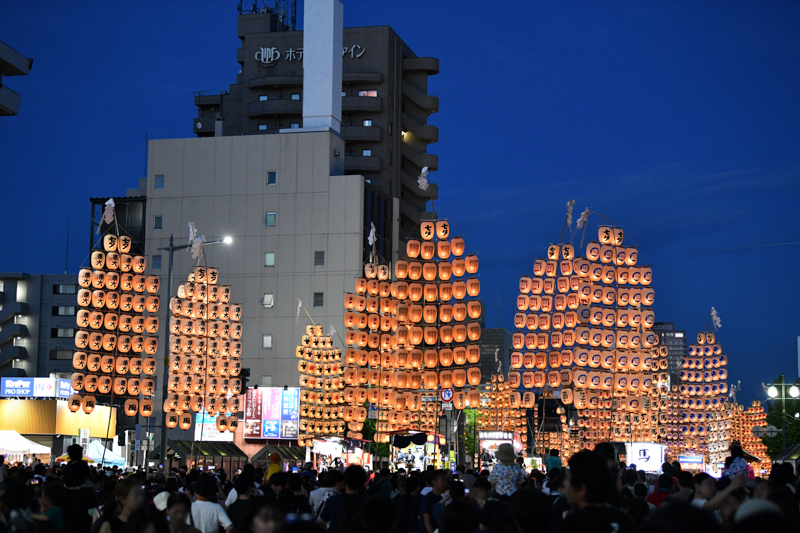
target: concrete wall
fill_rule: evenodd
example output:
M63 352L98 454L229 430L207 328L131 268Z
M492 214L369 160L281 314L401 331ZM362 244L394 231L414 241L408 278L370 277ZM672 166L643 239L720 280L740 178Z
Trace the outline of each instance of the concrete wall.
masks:
M343 295L361 271L361 261L364 190L362 175L333 175L339 168L344 151L342 138L324 131L274 135L158 140L149 142L148 178L164 174L164 190L154 190L154 179L148 179L148 228L146 245L149 269L154 254L162 254L162 270L149 270L162 278L162 308L159 315L166 319L168 253L157 249L168 246L170 234L174 234L176 246L188 243L188 223L192 221L208 241L231 236L234 243L206 246L206 264L220 269L220 282L232 286L232 300L243 305L244 326L242 367L251 369L250 384L297 386L298 376L294 351L309 320L304 313L295 325L298 297L317 323L343 330ZM173 294L194 265L190 252L184 251L174 253ZM262 302L264 293L275 294L274 308L264 308ZM325 266L314 266L314 251L325 251ZM265 252L275 252L275 267L264 267ZM273 334L273 349L262 349L263 334ZM324 306L313 308L314 292L324 293ZM265 226L265 213L276 212L276 226ZM163 216L163 230L153 230L153 217ZM277 171L277 184L267 185L267 172ZM165 330L159 332L163 352Z

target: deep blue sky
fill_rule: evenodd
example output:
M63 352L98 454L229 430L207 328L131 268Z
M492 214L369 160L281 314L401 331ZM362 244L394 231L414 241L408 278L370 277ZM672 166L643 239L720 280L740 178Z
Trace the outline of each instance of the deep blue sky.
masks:
M754 399L762 383L785 371L790 380L797 378L797 336L800 332L800 246L762 246L800 241L800 4L794 1L508 2L406 2L345 1L345 26L391 25L418 55L439 57L442 72L430 80L430 91L440 96L441 110L429 119L440 128L440 142L428 148L439 156L440 170L432 174L442 196L436 205L481 257L481 279L489 326L495 326L499 294L501 325L511 328L518 277L530 273L531 260L560 235L567 200L576 199L576 217L586 206L607 216L641 247L641 260L654 266L657 320L673 321L691 335L705 326L710 307L716 306L724 325L718 336L730 358L730 377L744 381L740 402ZM143 173L145 138L191 137L194 112L192 91L224 91L237 73L236 0L202 0L174 2L3 3L0 39L36 61L29 77L3 80L23 97L20 116L3 119L0 128L0 271L55 272L63 271L66 221L72 219L70 270L76 271L88 246L89 196L123 195Z

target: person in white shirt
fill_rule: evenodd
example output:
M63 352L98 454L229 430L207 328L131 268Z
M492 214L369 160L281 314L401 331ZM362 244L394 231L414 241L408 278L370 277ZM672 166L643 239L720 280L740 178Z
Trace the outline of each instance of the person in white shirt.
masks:
M325 502L332 496L343 491L343 486L342 473L337 470L330 470L321 473L319 479L321 486L310 493L309 500L315 517L318 517Z
M232 523L222 506L216 503L217 495L217 491L216 482L213 476L203 473L195 484L194 490L197 500L192 503L190 519L190 523L203 533L218 533L220 527L224 528L227 533L232 533L234 528Z
M694 497L690 505L709 511L712 511L719 522L721 518L718 510L729 494L744 486L747 480L746 474L733 477L730 484L722 491L717 491L717 480L705 473L700 473L695 475L693 483L694 487Z

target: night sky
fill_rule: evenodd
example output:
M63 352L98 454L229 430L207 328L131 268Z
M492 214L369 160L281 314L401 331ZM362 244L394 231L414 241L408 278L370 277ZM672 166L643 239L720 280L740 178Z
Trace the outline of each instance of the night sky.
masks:
M345 26L391 25L419 56L439 57L442 73L429 79L429 91L440 96L441 110L428 120L440 129L440 143L428 146L439 158L439 171L431 174L441 193L435 207L481 258L481 280L488 325L511 328L518 281L550 242L559 241L568 199L576 199L575 220L586 206L609 217L640 249L641 263L653 265L657 321L673 321L691 337L705 326L712 305L723 319L718 337L730 359L730 383L742 380L741 403L754 399L765 382L784 372L791 381L797 377L800 274L800 4L794 1L706 2L408 2L345 1ZM193 91L225 91L238 73L236 0L187 2L50 2L5 2L0 10L0 39L35 61L30 76L2 80L23 97L20 115L0 121L0 272L58 273L64 270L67 219L71 219L69 270L75 273L89 249L89 197L122 196L144 174L146 133L150 139L192 137ZM592 215L588 235L594 238L601 219Z

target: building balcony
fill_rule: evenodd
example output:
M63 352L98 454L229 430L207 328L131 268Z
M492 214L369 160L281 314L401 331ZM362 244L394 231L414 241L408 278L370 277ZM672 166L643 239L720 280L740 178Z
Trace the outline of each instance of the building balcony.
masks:
M381 128L378 126L341 126L341 134L343 139L348 142L353 141L380 142L381 138Z
M215 95L203 95L195 96L194 102L196 106L221 106L222 97L219 93Z
M381 170L381 157L377 156L345 156L345 170L353 173L362 172L377 172Z
M429 75L434 75L439 73L439 60L435 58L425 57L420 57L416 58L404 58L402 63L403 71L424 71Z
M0 324L3 324L17 315L28 315L28 305L23 302L9 302L8 304L4 304L2 308L0 308Z
M27 326L20 324L11 324L4 326L0 332L0 345L12 341L16 338L25 338L29 337L29 332Z
M439 100L438 96L425 93L421 91L407 81L403 79L402 86L403 95L405 95L421 108L430 112L439 112Z
M302 100L295 100L286 99L282 100L272 100L252 102L249 105L249 116L274 115L302 115Z
M342 79L343 83L381 83L382 79L382 74L378 72L343 72Z
M26 360L29 359L27 349L21 346L7 346L9 347L0 348L0 366L4 365L10 361L18 359L22 359Z
M215 130L215 118L205 118L201 119L197 118L199 119L194 119L194 127L193 129L196 134L214 134Z
M0 85L0 116L8 116L17 115L19 111L19 107L21 103L21 99L20 95L5 86Z
M380 112L382 108L382 99L378 97L356 96L342 97L342 108L343 112Z
M265 77L254 78L249 80L249 88L269 87L292 86L298 86L302 87L303 83L303 76L269 76Z
M438 142L438 138L439 132L438 127L425 124L421 124L404 112L401 117L401 123L404 131L409 131L419 139L433 143Z
M401 154L415 165L420 168L427 166L430 172L438 170L438 156L431 154L423 153L419 152L403 141L401 144Z

